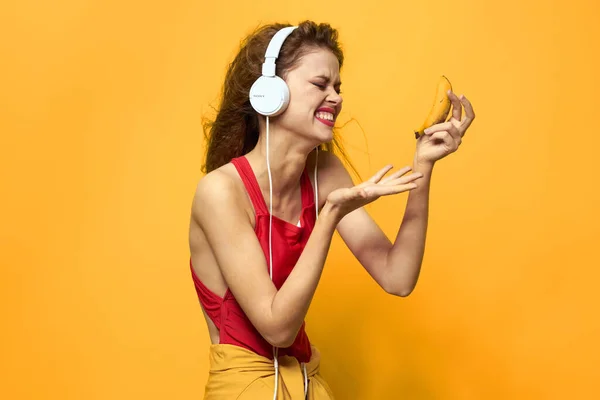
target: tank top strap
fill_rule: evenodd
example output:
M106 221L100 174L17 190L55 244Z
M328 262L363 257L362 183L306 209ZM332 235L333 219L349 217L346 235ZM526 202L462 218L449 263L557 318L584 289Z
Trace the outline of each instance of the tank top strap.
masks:
M231 160L232 164L234 165L240 176L253 205L256 214L268 214L267 206L259 186L255 175L246 157L244 155Z

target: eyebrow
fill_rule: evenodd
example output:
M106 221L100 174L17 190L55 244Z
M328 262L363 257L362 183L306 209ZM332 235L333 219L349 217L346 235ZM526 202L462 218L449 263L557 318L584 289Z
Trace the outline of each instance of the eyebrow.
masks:
M330 80L329 77L328 77L324 75L319 75L315 77L318 78L323 79L327 82L331 81ZM336 84L337 86L341 86L342 82L340 81L339 80Z

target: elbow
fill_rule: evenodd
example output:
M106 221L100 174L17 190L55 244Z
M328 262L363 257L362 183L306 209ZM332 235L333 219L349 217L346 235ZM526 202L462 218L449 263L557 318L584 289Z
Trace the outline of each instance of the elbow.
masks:
M282 348L286 348L291 346L294 342L297 336L297 332L292 332L286 329L278 329L271 332L262 335L265 340L270 344L275 347Z
M414 291L415 285L399 284L394 285L388 284L383 286L383 288L388 294L399 297L407 297Z
M411 289L400 289L398 290L393 290L385 291L389 294L399 297L407 297L411 294L413 290Z
M409 289L400 290L394 293L395 296L402 297L407 297L413 292L413 288L409 288Z

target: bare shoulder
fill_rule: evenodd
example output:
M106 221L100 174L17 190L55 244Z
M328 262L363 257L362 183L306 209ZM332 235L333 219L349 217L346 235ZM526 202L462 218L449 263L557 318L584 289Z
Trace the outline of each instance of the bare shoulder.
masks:
M248 206L241 182L233 165L227 164L203 176L197 184L193 200L192 211L193 218L199 223L200 216L205 214L212 215L218 209L228 209L234 208L241 211L246 211Z
M235 182L232 175L227 170L226 165L220 168L210 172L199 180L196 188L195 199L204 200L209 200L216 197L220 197L221 199L229 197L228 195L234 194L235 188Z
M216 265L212 270L217 270L216 260L209 261L206 257L212 257L212 250L208 244L207 236L213 226L218 226L219 220L237 218L239 223L249 223L252 227L254 223L254 216L252 207L235 167L231 164L227 164L210 172L198 181L192 201L189 238L191 255L195 266L205 265L203 266Z

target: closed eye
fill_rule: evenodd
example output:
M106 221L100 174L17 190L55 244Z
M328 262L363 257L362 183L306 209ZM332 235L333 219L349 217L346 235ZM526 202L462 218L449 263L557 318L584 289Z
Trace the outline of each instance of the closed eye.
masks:
M324 85L319 84L315 83L311 83L315 86L321 89L321 90L325 90L326 86ZM339 96L342 92L340 91L342 90L338 88L337 90L336 88L336 92L338 93Z

